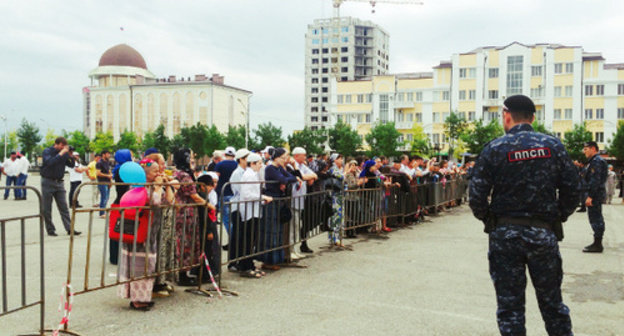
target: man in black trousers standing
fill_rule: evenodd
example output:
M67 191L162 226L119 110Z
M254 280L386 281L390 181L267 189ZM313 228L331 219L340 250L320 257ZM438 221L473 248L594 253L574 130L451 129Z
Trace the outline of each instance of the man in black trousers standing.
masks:
M55 141L54 145L44 150L42 154L43 161L40 173L41 175L41 187L43 199L43 208L46 231L49 236L57 236L55 227L52 221L52 200L55 199L66 231L71 235L71 223L64 184L65 167L74 168L74 160L71 155L67 140L63 137L57 137ZM74 235L79 235L82 233L74 230Z

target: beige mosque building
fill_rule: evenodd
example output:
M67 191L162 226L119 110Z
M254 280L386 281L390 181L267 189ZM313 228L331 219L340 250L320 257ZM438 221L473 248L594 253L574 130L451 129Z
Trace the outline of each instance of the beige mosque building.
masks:
M210 126L214 125L222 132L226 132L229 126L248 125L249 103L252 92L224 84L224 77L214 73L211 77L201 74L186 78L173 76L160 78L150 72L142 55L133 48L125 44L119 44L105 51L99 61L98 67L90 72L91 85L83 88L84 104L84 133L92 139L99 132L111 132L116 142L125 130L135 132L140 139L146 132L155 130L161 124L165 126L165 134L170 137L179 133L181 128L199 123Z

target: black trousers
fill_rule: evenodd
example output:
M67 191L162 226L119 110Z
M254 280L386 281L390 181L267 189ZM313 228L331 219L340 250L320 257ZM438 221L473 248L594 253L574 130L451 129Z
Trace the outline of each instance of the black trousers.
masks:
M69 202L69 207L73 206L72 205L73 197L76 190L81 183L81 181L74 181L70 182L70 188L68 200ZM76 205L80 204L78 203L80 202L76 201Z

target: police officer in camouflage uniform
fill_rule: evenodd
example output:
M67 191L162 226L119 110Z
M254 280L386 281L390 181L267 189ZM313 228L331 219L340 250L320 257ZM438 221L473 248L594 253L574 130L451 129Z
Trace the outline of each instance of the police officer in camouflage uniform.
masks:
M561 285L563 274L558 242L563 237L561 225L575 209L579 202L578 173L561 142L557 138L536 132L530 127L534 119L535 106L531 99L521 94L506 99L503 108L503 125L507 134L487 144L478 158L470 186L470 206L475 216L486 224L485 230L489 235L489 266L497 297L497 321L501 335L525 335L525 312L526 266L528 268L548 335L573 335L568 307L562 302ZM491 192L491 202L487 201Z
M603 252L602 240L605 228L605 225L602 213L602 204L605 200L606 196L606 191L605 187L608 171L607 163L598 155L599 148L596 142L591 141L584 143L583 152L589 161L587 165L584 184L587 195L583 201L588 210L589 221L594 234L594 242L583 249L583 252L595 253L599 253Z

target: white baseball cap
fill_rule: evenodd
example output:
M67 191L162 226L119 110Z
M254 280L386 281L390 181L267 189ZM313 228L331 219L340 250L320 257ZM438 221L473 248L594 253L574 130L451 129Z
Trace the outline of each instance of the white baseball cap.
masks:
M302 154L306 154L306 150L304 148L300 147L295 147L292 152L292 155Z
M247 162L250 163L257 162L262 160L261 156L255 153L251 153L247 158Z
M266 146L264 150L262 150L262 153L268 153L270 149L274 149L274 147L272 146Z
M224 153L225 155L230 156L235 156L236 154L236 149L233 147L229 146L225 148Z
M249 155L250 153L249 149L243 148L236 151L235 155L235 159L237 160L241 158L243 158Z

